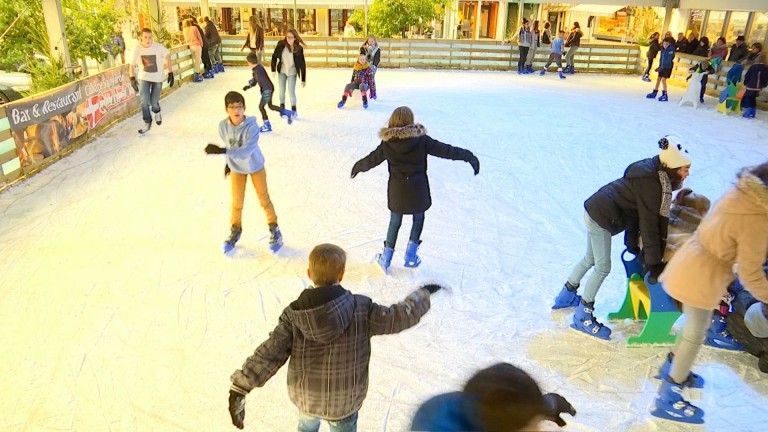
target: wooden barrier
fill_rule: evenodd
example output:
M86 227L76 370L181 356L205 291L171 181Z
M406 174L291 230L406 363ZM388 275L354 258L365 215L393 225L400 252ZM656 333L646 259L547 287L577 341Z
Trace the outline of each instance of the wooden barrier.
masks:
M452 40L428 39L379 39L382 52L380 67L389 68L469 69L480 70L510 70L516 68L519 52L517 45L503 45L498 41ZM580 47L575 56L576 68L580 72L634 74L638 72L637 60L641 49L636 45L620 45L588 44ZM330 37L314 37L306 39L305 59L309 67L350 67L355 62L364 38L341 39ZM243 65L248 51L243 51L244 36L222 36L222 48L224 63L232 65ZM534 59L534 68L541 68L547 60L550 53L549 48L539 48ZM267 37L265 43L265 63L269 63L279 37Z
M686 79L690 74L689 69L704 60L704 57L696 56L689 54L676 53L674 61L674 65L671 77L666 82L677 87L687 87L688 83ZM708 95L718 98L726 85L726 76L728 72L734 64L733 62L723 61L717 73L709 75L705 93ZM768 110L768 103L765 99L768 95L764 90L760 95L757 104L757 108L761 110ZM658 74L654 71L651 71L650 77L654 83ZM646 60L642 58L643 70L646 68ZM654 64L654 68L658 66L658 58ZM743 76L749 67L744 68Z
M86 138L73 142L70 146L51 156L23 167L18 154L17 148L7 115L7 105L0 106L0 192L15 182L36 173L91 141L106 131L114 124L134 115L140 108L127 111L121 115L115 116L110 123L100 125L88 133ZM186 83L192 82L194 73L192 55L187 45L170 48L170 55L176 83L172 89L164 82L161 96L164 96L178 89ZM38 95L34 95L19 101L21 102L38 97ZM81 80L92 79L92 76Z

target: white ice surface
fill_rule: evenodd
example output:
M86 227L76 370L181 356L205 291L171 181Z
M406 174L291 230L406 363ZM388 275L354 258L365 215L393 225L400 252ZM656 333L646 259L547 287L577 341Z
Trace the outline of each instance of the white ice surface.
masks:
M162 101L164 124L139 137L140 115L118 124L101 137L40 173L0 194L0 383L0 431L233 431L227 410L229 376L271 332L282 310L307 286L306 261L312 246L325 241L338 244L349 252L344 287L385 304L398 301L422 282L436 280L452 288L434 295L432 310L418 326L399 335L374 338L369 392L359 418L360 431L404 431L419 403L434 394L459 389L474 371L500 360L519 365L536 377L544 390L563 393L579 411L565 429L573 431L764 431L768 420L768 382L751 355L704 348L693 369L707 378L706 388L687 395L706 411L706 426L687 426L656 419L647 413L659 383L653 377L668 347L627 348L625 339L641 331L640 323L611 322L613 340L605 343L568 329L571 312L550 312L550 304L585 247L582 202L603 184L620 176L628 163L657 154L657 139L672 132L687 140L694 163L687 185L715 200L732 184L738 168L768 160L766 113L751 121L715 112L713 97L697 110L676 105L684 89L672 87L668 104L644 98L650 88L636 76L519 76L513 73L404 70L382 70L376 75L380 98L363 111L358 94L341 111L335 107L350 73L349 69L310 69L307 88L297 88L300 119L290 127L270 110L274 131L261 137L272 195L286 243L277 257L267 251L267 227L254 192L249 186L244 213L244 232L233 258L220 253L229 228L229 183L223 178L223 157L203 154L206 142L217 142L217 123L224 117L223 94L248 82L249 70L232 67L212 81L186 86ZM389 277L370 262L382 244L388 221L385 165L350 180L351 165L378 145L377 133L396 106L409 105L434 139L473 150L481 162L481 174L475 178L468 163L429 159L433 206L426 214L421 268L404 269L401 262L411 220L405 219ZM287 397L285 367L263 388L254 390L246 400L246 431L294 431L299 414ZM614 237L613 269L598 296L596 314L602 319L621 305L625 276L618 256L623 236ZM246 92L248 114L257 115L258 91Z

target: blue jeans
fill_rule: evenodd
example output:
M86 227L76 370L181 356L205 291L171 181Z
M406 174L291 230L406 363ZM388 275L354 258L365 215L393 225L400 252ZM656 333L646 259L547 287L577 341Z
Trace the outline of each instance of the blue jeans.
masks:
M706 338L707 333L711 324L712 316L712 310L706 309L700 309L683 303L683 311L686 316L686 322L681 335L677 342L674 350L675 356L672 362L669 375L676 383L682 383L686 380L695 361L702 345Z
M296 106L296 93L295 91L296 87L297 75L288 75L280 73L278 78L280 95L279 96L280 104L285 106L285 101L286 81L287 81L291 103L291 106Z
M357 432L357 424L358 414L356 411L355 413L341 420L326 420L330 427L331 432ZM320 427L321 419L307 415L302 414L299 421L298 432L317 432Z
M140 100L143 119L145 123L151 123L152 119L150 111L150 104L152 109L152 112L157 113L161 111L159 101L162 88L162 82L157 83L145 81L140 81Z
M389 247L394 248L397 240L397 236L402 222L403 215L392 211L386 241L386 246ZM424 213L413 214L413 223L409 240L418 243L423 229L425 216Z
M610 272L611 268L611 236L610 232L601 227L585 211L584 218L588 233L587 249L585 255L572 271L568 281L572 286L577 286L588 270L594 266L595 270L587 281L585 291L582 298L585 302L590 303L594 302L597 293L604 280Z

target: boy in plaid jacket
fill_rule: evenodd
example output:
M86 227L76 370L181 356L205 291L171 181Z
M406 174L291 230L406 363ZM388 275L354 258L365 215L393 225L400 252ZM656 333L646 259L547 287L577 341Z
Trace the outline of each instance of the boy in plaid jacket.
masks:
M370 338L375 335L398 333L417 324L430 307L430 295L440 289L440 285L426 285L412 292L403 302L387 307L376 304L369 297L353 294L339 284L345 272L346 253L339 247L331 244L320 244L310 252L308 274L316 287L304 290L299 297L284 310L275 329L269 336L231 377L229 409L233 424L243 430L245 396L254 388L261 387L288 361L288 389L290 398L300 411L301 417L298 428L300 432L315 432L319 430L321 420L327 420L332 432L356 431L357 415L368 391L368 373L371 350Z

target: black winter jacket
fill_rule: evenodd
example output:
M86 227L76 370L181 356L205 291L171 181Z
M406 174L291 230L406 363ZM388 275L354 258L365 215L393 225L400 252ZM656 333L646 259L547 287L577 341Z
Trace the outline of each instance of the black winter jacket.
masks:
M295 43L296 49L293 53L294 61L298 76L302 82L306 82L306 65L302 47L299 43ZM286 46L285 39L281 39L277 44L271 60L271 72L278 72L281 70L282 62L282 53Z
M646 57L654 60L661 49L661 47L657 38L651 40L649 47L649 49Z
M367 171L377 166L386 160L388 164L389 175L388 188L388 207L390 211L402 214L415 214L424 212L431 207L431 196L427 173L427 156L430 155L446 159L469 161L473 156L472 152L437 141L426 135L426 130L422 124L417 124L402 127L382 129L380 133L382 140L378 147L368 155L354 164L353 173Z
M730 53L727 59L729 61L738 62L747 57L748 53L748 46L743 42L741 46L735 45L737 44L732 45Z
M208 21L205 26L205 32L204 37L207 41L209 45L221 44L222 40L213 22Z
M601 187L598 191L585 201L584 206L590 217L600 226L615 235L625 230L625 245L629 248L638 248L640 236L642 238L645 264L649 266L662 262L663 253L665 249L668 224L668 216L671 202L671 195L665 200L659 172L663 170L659 157L655 157L638 161L628 166L623 177ZM666 202L666 210L661 207Z
M744 78L744 83L747 90L754 90L758 91L768 86L768 66L764 64L758 64L756 63L749 67Z

